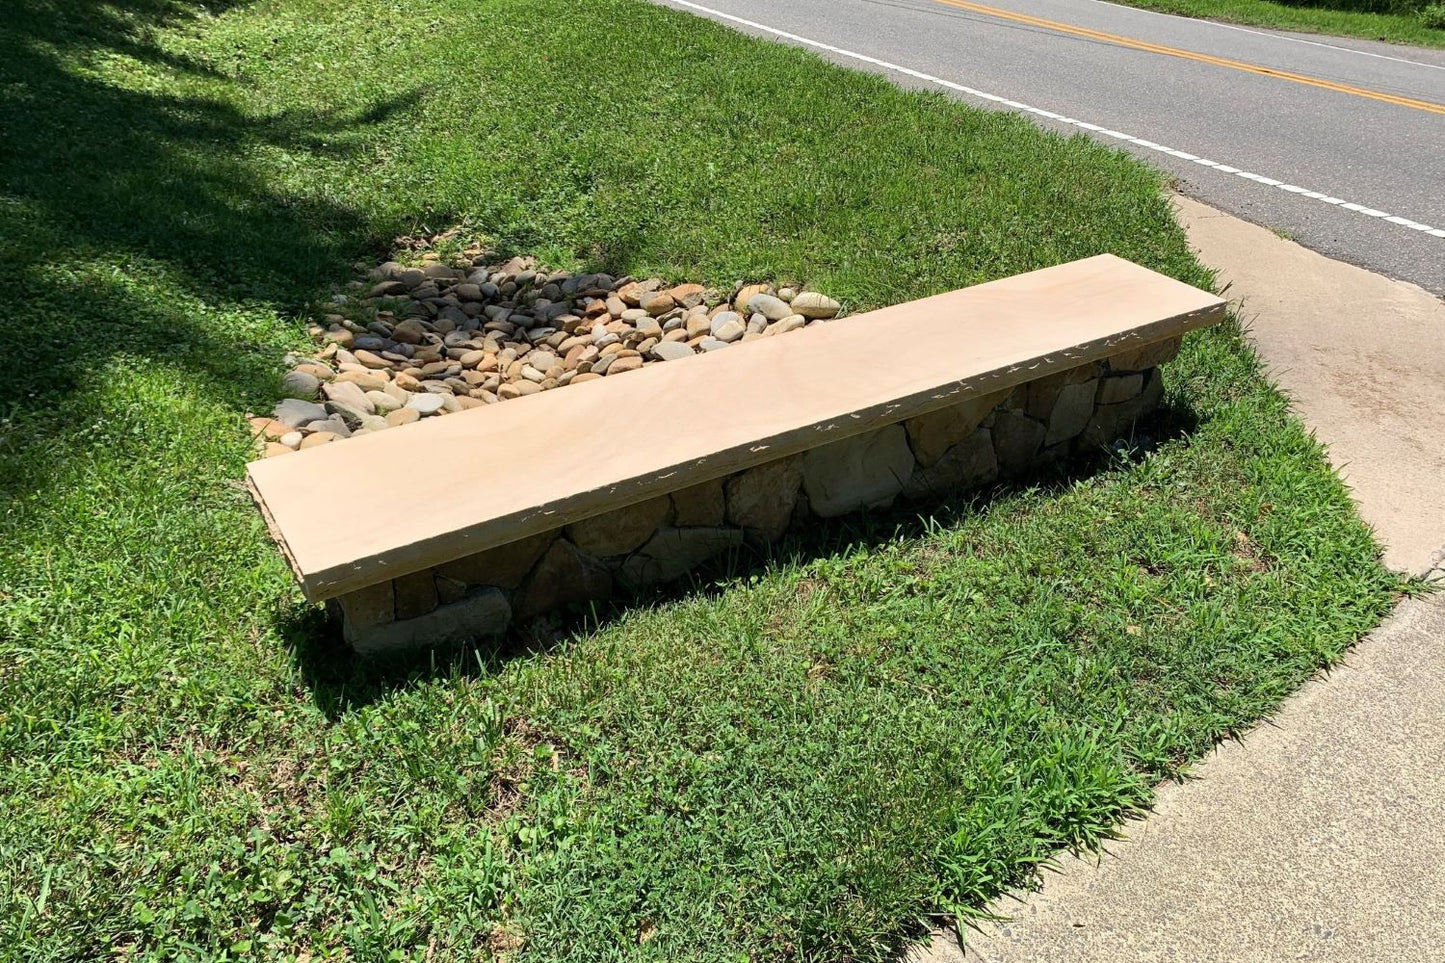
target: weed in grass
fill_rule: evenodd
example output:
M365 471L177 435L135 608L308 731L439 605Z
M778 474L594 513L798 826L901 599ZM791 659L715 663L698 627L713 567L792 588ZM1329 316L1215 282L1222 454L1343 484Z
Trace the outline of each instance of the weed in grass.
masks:
M1356 2L1352 0L1327 0L1323 2L1295 2L1291 0L1123 0L1125 4L1172 14L1293 31L1351 37L1427 47L1445 47L1445 18L1432 18L1429 11L1440 4L1421 5L1417 2L1393 3Z

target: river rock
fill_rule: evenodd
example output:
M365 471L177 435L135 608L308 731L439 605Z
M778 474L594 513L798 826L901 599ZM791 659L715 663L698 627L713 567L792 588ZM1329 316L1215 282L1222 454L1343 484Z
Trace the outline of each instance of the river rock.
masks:
M378 390L384 390L389 381L385 376L373 371L353 371L349 370L339 373L332 383L348 383L356 385L364 392Z
M663 341L652 347L650 354L654 359L661 361L670 361L693 356L696 352L686 344L675 341Z
M768 283L739 283L733 297L691 281L668 286L659 279L539 271L534 258L495 262L478 253L452 259L426 250L416 267L389 261L349 285L358 294L333 297L334 308L307 328L323 345L314 362L294 366L282 385L282 394L346 405L332 423L362 433L380 430L380 421L364 427L361 417L376 414L394 428L424 414L444 414L721 349L729 345L792 331L808 323L801 308L822 317L837 304L817 294L800 295L793 287L777 293ZM440 392L440 401L413 402L413 393ZM353 383L361 397L344 387L327 392L326 383ZM802 297L800 308L786 307L787 302Z
M421 322L414 319L407 319L397 324L393 329L392 338L399 343L415 345L421 343L427 332Z
M366 397L371 401L377 414L383 416L403 406L404 402L400 401L387 392L374 390L366 392Z
M433 414L441 409L445 403L440 395L432 393L415 394L406 404L406 406L422 415Z
M372 402L367 398L364 389L354 382L340 380L325 384L322 388L322 394L330 401L339 403L364 414L375 414L375 408Z
M313 421L326 419L328 413L323 405L298 399L289 398L277 403L273 410L275 420L290 428L295 428Z
M785 334L806 326L806 319L800 315L790 315L770 325L764 333L770 336Z
M644 293L638 300L638 306L650 315L654 317L660 316L677 307L677 302L671 295L659 292Z
M329 432L343 439L347 438L352 435L353 426L359 428L361 424L360 415L350 409L345 409L350 416L350 424L347 423L346 417L339 413L331 413L326 420L312 422L302 428L303 433Z
M817 292L804 292L795 296L790 303L791 312L812 320L821 319L830 319L837 316L841 309L841 305L835 300Z
M712 338L723 343L730 343L741 338L746 331L746 326L740 315L730 312L724 312L713 318L710 331Z
M686 317L684 322L686 335L689 340L710 332L712 321L706 314L694 314Z
M750 312L750 303L754 297L767 294L771 291L771 286L764 284L744 285L739 291L733 302L738 312Z
M769 321L777 321L801 311L796 311L786 302L774 296L765 294L760 294L752 297L746 307L747 311L763 314Z
M333 432L327 431L320 431L308 435L301 443L299 448L303 450L318 447L339 440L341 436ZM346 451L353 450L348 448Z
M388 413L385 417L386 422L393 427L398 427L415 422L420 419L421 413L415 409L407 407L401 407Z
M310 400L316 397L320 388L321 380L311 373L298 370L294 370L281 377L281 391L284 396L292 398Z
M643 357L635 356L618 356L606 369L606 375L610 376L639 369L644 365Z

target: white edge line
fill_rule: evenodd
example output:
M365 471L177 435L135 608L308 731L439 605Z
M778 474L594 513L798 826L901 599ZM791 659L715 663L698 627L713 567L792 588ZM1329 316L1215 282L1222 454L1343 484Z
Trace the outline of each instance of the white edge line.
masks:
M798 35L710 8L687 0L665 0L666 3L687 8L715 18L731 22L802 45L868 64L1008 108L1128 142L1137 146L1174 156L1226 174L1231 174L1257 183L1421 232L1431 236L1445 238L1445 230L1307 189L1190 154L1124 133L1094 125L937 77L920 71Z

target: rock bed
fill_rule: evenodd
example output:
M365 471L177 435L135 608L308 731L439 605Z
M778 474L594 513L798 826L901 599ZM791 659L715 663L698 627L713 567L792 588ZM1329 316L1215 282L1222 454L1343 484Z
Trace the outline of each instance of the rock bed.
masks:
M728 293L691 283L669 285L658 279L543 271L529 257L497 262L474 248L449 262L429 251L414 267L391 261L379 265L334 300L323 324L311 325L311 335L322 347L312 358L296 359L281 383L284 398L269 417L251 419L261 453L269 457L603 377L613 377L652 364L670 362L799 329L838 316L840 303L822 294L766 284L738 284Z

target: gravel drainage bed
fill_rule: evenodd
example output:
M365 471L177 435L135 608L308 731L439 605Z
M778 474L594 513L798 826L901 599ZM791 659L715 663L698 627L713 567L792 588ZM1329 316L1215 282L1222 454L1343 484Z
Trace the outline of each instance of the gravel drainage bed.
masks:
M428 251L413 266L387 260L333 299L324 323L311 325L311 334L321 347L312 358L290 358L293 367L282 379L282 399L269 418L251 419L262 454L269 457L603 377L786 333L838 316L842 306L824 294L762 283L738 284L728 293L693 283L667 284L660 279L540 270L534 258L515 257L502 262L473 247L450 259Z

